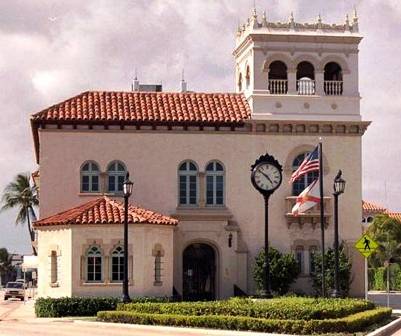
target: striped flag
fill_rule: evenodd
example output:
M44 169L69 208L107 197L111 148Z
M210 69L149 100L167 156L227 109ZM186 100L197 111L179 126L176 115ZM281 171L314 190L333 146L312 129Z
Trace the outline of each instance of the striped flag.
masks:
M319 185L319 179L317 179L312 182L308 187L303 190L296 200L296 203L292 209L292 213L294 216L298 216L300 214L304 213L320 202Z
M319 171L319 146L317 146L304 160L298 168L292 175L290 181L290 183L292 183L301 177L310 172L317 171Z

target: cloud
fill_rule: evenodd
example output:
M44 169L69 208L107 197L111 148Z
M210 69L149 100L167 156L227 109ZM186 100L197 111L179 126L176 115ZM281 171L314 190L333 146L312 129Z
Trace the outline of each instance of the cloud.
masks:
M0 40L4 52L0 54L0 78L2 85L0 92L0 103L2 107L0 114L0 191L19 171L32 171L35 167L29 120L29 115L61 100L89 89L128 90L136 67L141 82L162 82L166 90L177 90L183 68L190 89L198 91L234 91L232 51L234 47L235 31L239 20L244 21L250 14L252 1L246 0L147 0L89 0L85 1L71 0L62 2L54 0L15 1L1 1ZM397 144L401 143L400 116L401 66L397 51L401 49L401 42L398 35L400 29L401 3L397 0L356 0L361 31L365 38L360 47L360 89L362 97L362 111L364 118L373 122L363 139L364 177L364 196L370 200L384 203L395 210L401 210L397 200L401 197L400 179L401 163L395 159L398 154ZM324 22L344 22L345 13L352 13L352 5L346 1L300 0L256 0L256 6L260 14L266 8L268 19L286 21L292 11L297 21L314 21L320 12ZM15 237L12 214L0 214L0 221L10 237ZM5 245L18 249L22 242L7 242L7 235L1 235L0 246ZM386 194L383 181L387 181Z

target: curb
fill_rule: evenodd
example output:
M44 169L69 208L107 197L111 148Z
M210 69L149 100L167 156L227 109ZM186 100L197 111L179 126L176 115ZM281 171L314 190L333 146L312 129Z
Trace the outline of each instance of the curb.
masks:
M401 328L401 317L400 317L395 320L384 326L372 332L365 336L389 336L393 334L393 333Z

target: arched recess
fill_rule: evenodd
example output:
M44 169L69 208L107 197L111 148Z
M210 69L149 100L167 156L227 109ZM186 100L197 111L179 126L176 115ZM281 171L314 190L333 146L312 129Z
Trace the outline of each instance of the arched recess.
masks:
M318 58L312 55L306 54L301 54L296 57L293 62L296 66L300 64L302 62L308 62L312 64L316 72L317 71L323 71L323 68L320 68L320 63Z
M346 60L340 56L336 55L330 55L326 56L320 61L319 66L319 71L324 71L325 65L328 63L333 62L339 64L340 68L341 67L343 74L348 74L350 73L350 69L349 68Z
M218 250L214 244L204 240L198 240L190 243L183 249L182 256L183 267L182 271L183 281L183 296L184 300L196 301L203 300L213 300L217 298L218 294Z
M293 71L295 69L294 64L292 60L288 55L279 53L274 53L276 54L269 55L265 60L263 64L262 71L264 72L268 72L270 68L271 63L275 61L280 61L284 63L289 71Z

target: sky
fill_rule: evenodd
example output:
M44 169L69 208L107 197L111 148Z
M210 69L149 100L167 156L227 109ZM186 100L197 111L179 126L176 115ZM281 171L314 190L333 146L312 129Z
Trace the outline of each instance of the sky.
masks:
M0 154L0 193L18 172L31 172L36 169L29 119L30 115L60 101L87 90L129 90L135 70L141 82L154 83L162 82L164 91L178 91L183 68L190 91L234 91L234 69L232 53L234 47L236 26L249 16L254 0L72 0L65 1L25 0L1 1L0 6ZM363 138L363 198L386 206L394 211L401 211L401 131L401 0L354 0L354 3L344 0L331 1L319 0L255 0L258 13L266 9L269 21L286 21L292 11L297 22L315 22L319 12L326 23L343 23L347 12L351 15L354 4L358 10L360 31L364 38L360 46L360 78L361 108L363 119L374 121ZM15 211L0 213L0 247L6 246L11 252L30 253L28 232L25 226L14 226Z

